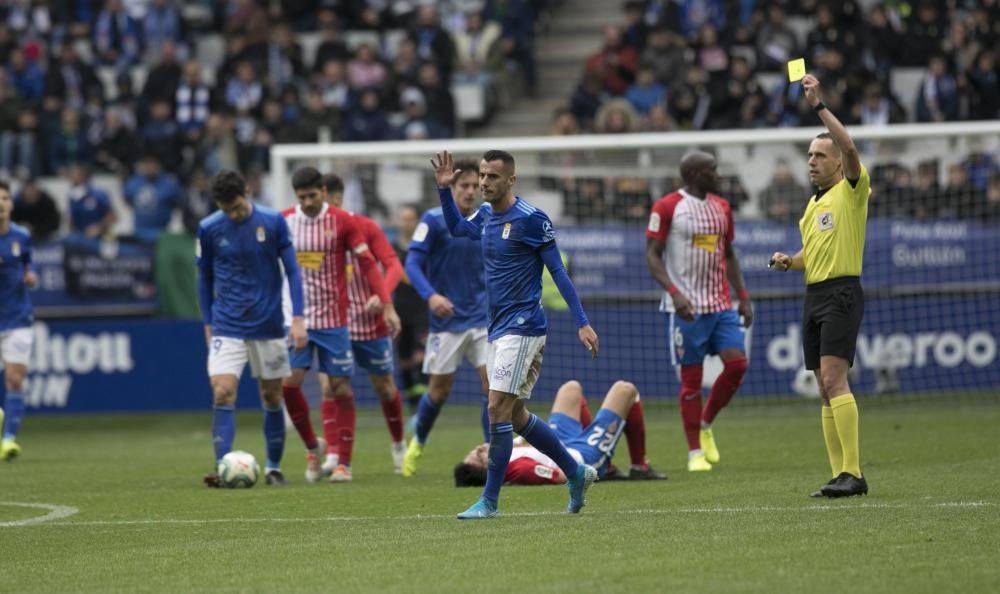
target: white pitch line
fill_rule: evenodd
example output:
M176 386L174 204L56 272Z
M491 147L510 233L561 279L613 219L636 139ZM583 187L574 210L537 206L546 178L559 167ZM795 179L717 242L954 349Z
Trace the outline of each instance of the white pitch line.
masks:
M48 510L47 515L18 520L6 521L0 521L0 527L11 527L28 526L49 523L78 513L78 508L67 506L39 503L33 503L0 501L0 506L8 506Z
M709 514L766 512L777 513L824 511L848 511L878 509L974 508L995 507L996 503L981 501L958 501L927 504L914 504L869 503L834 505L827 504L796 507L776 507L762 506L687 508L670 509L602 510L587 511L582 515L589 516L625 515L629 514L652 515ZM103 520L54 522L44 519L33 519L10 523L0 523L0 526L40 525L65 527L70 526L187 525L200 525L235 522L232 518L186 519L171 518L132 520ZM369 521L454 520L455 514L400 515L398 516L335 516L300 518L240 518L239 523L302 523L321 522L340 523ZM563 512L526 512L502 513L500 517L542 517L568 515ZM67 508L73 510L69 515L78 511L73 508Z

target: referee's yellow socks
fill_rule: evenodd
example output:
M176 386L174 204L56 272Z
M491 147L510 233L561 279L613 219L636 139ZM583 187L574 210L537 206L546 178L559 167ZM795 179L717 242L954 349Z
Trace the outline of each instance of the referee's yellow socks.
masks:
M841 445L843 458L842 471L847 472L856 477L861 477L859 458L859 417L857 405L853 394L845 394L830 399L830 407L834 420Z
M838 433L832 408L828 406L821 407L822 429L832 473L832 477L836 477L842 472L843 466L843 451Z

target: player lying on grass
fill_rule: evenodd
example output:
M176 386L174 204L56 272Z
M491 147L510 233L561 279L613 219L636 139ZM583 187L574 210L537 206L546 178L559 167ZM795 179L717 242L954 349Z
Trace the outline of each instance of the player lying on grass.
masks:
M627 478L634 480L666 479L665 475L657 472L645 461L645 430L644 417L638 391L634 385L625 381L617 381L609 390L596 417L592 421L581 383L570 380L561 386L554 401L549 422L571 455L580 463L594 467L602 480L621 479L627 476L610 465L615 448L624 431L633 465ZM554 461L529 445L515 445L504 479L504 484L540 485L565 483L566 478ZM485 483L489 444L483 443L474 448L454 470L456 486L481 486Z

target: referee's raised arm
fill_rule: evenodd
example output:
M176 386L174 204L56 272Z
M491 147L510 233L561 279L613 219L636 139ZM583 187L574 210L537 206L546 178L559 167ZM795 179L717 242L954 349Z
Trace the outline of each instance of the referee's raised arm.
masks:
M827 107L822 100L819 81L814 75L808 74L802 80L805 98L821 120L829 132L834 143L840 151L843 165L843 176L854 183L859 179L861 172L861 164L858 152L853 141L844 126L839 120Z

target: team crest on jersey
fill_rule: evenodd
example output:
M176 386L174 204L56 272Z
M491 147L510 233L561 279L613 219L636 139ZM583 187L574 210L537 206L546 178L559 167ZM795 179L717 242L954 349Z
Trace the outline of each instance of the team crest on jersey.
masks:
M827 231L833 229L834 224L833 221L832 212L822 212L824 213L819 213L817 221L818 221L818 227L820 231Z
M256 230L256 237L257 241L263 243L266 239L266 235L265 230L263 226L258 226Z
M333 238L334 234L333 230L326 230L324 235L325 239L329 240Z
M21 253L21 248L19 242L15 241L11 245L11 252L14 257L20 257Z
M502 239L507 240L509 237L512 225L511 223L506 223L504 226L502 234Z

